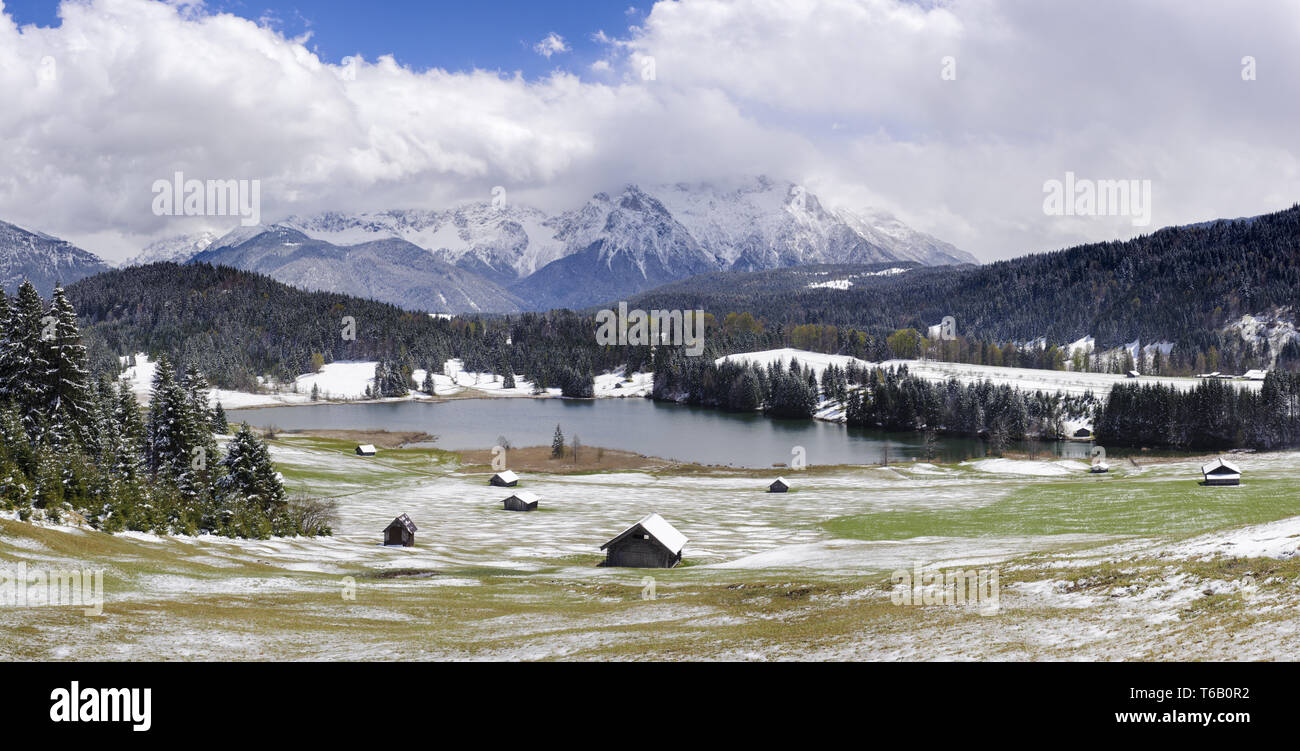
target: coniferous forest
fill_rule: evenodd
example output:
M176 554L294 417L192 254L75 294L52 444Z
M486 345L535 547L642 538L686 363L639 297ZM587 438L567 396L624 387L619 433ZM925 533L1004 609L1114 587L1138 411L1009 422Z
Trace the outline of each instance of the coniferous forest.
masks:
M143 412L128 385L116 379L116 367L92 373L76 312L64 289L56 287L47 306L31 283L23 283L12 300L0 293L0 498L0 502L24 519L35 517L57 521L73 515L104 531L135 530L162 533L207 533L243 537L330 533L328 522L304 523L310 510L288 500L265 443L244 424L220 451L216 435L228 432L223 410L209 408L209 384L194 362L175 367L166 355L159 356L147 411Z

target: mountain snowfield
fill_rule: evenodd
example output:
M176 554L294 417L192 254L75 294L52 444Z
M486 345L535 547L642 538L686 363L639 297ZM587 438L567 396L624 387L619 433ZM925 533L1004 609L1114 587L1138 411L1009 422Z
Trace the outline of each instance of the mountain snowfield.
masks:
M38 232L34 232L0 221L0 289L12 294L24 280L30 280L42 296L48 297L56 284L70 284L85 277L108 270L109 266L95 255L60 239Z
M793 183L758 177L727 184L683 183L645 188L630 184L617 193L598 193L579 207L553 215L508 201L482 201L444 210L395 210L349 214L337 212L291 217L275 225L239 229L204 246L189 257L267 273L286 283L301 285L315 275L318 289L334 273L324 267L345 263L349 250L380 240L398 240L429 252L435 259L501 288L485 287L447 272L422 299L383 291L391 280L376 277L369 297L433 312L513 312L520 309L580 308L617 299L671 281L710 271L766 269L809 264L914 261L928 266L979 262L950 244L914 230L884 211L827 209L816 196ZM254 241L265 248L286 230L322 244L303 250L300 238L283 239L274 265L258 264L236 251ZM182 242L164 246L174 260L185 261Z
M137 255L121 263L122 267L146 265L151 263L168 262L184 263L203 251L222 235L209 231L198 233L175 236L156 241L147 246Z

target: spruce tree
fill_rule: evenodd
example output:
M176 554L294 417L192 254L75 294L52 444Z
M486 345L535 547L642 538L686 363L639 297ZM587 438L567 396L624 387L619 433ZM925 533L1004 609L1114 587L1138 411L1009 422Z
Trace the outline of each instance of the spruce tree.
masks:
M93 430L91 411L92 394L85 347L82 343L76 313L61 286L56 286L53 292L50 314L54 319L51 335L43 341L48 376L45 388L46 407L44 411L50 421L51 439L56 446L66 446L74 440L85 440L89 431Z
M50 366L46 356L46 346L42 340L44 308L41 298L30 281L25 281L20 287L10 310L3 351L0 355L3 367L0 371L4 394L15 402L23 415L25 428L31 440L37 440L43 431L46 415L45 411L49 404Z
M551 458L562 458L564 453L565 441L559 424L557 424L553 438L551 453Z
M156 475L165 474L178 481L187 473L191 459L191 428L188 411L189 401L188 396L177 381L174 370L166 356L162 354L157 362L152 386L150 409L146 429L145 456L146 464L150 472Z
M225 471L218 483L218 491L224 517L243 527L242 533L254 536L265 536L272 533L286 534L296 531L288 528L285 513L286 500L283 485L272 463L267 445L252 432L247 423L243 423L228 445L226 454L221 463Z
M218 401L212 413L212 419L211 428L214 433L225 434L229 429L228 419L220 401Z

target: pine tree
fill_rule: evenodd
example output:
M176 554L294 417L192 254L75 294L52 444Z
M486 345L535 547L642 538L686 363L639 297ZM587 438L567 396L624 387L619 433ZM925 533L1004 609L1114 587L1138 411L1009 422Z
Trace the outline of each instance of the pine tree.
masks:
M237 526L240 533L261 537L277 532L284 534L295 531L286 527L285 508L285 494L282 483L272 464L266 444L253 433L247 423L243 423L228 445L226 454L221 463L225 471L218 483L218 490L223 518Z
M176 380L175 373L167 357L162 354L156 365L152 387L149 417L146 426L145 459L150 473L170 475L173 480L179 480L187 473L191 459L191 432L188 412L189 398Z
M44 305L34 286L26 280L19 288L17 296L10 308L3 351L0 355L0 377L3 394L15 402L23 416L25 429L32 440L38 440L45 429L45 410L49 404L50 367L46 357L46 347L42 340Z
M61 286L55 286L49 315L54 319L50 337L43 339L48 376L44 389L46 401L44 412L50 422L51 438L55 446L67 446L74 440L84 440L93 427L90 409L92 397L85 347L82 343L76 313Z
M212 419L211 428L214 433L221 434L225 434L229 429L229 422L223 407L220 401L218 401L212 413Z
M553 438L551 453L551 458L562 458L564 453L565 440L559 424L557 424Z

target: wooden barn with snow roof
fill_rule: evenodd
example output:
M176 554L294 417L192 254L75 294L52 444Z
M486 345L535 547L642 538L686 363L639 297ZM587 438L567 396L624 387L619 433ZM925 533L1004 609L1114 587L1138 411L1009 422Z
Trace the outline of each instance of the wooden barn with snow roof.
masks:
M407 514L403 513L392 521L384 531L384 546L398 546L411 547L414 543L414 538L417 527Z
M489 481L489 485L500 487L513 487L517 486L519 479L517 475L512 470L506 470L493 474Z
M672 568L681 561L683 548L688 539L656 513L650 513L600 547L608 553L603 567Z
M1203 484L1210 486L1235 486L1240 484L1241 472L1239 466L1220 457L1214 461L1202 466L1202 471L1204 479Z
M505 510L516 511L532 511L537 509L540 498L537 494L527 491L521 490L504 499L503 505Z
M360 456L372 456L376 455L377 451L376 447L371 444L358 444L355 449L355 453Z
M769 485L768 492L773 493L784 493L789 491L790 487L787 481L785 481L783 477L779 477Z

